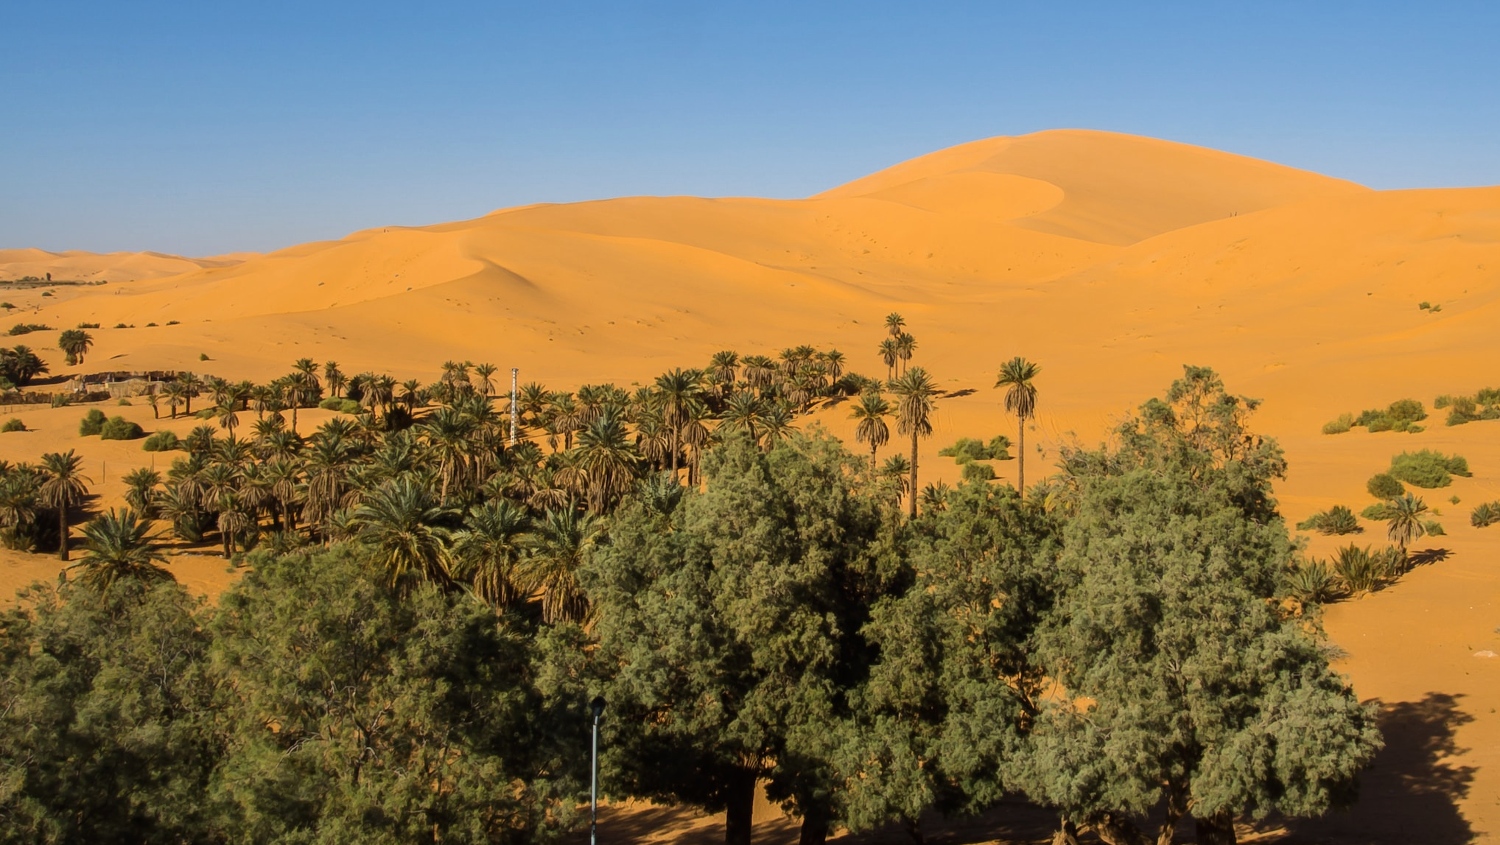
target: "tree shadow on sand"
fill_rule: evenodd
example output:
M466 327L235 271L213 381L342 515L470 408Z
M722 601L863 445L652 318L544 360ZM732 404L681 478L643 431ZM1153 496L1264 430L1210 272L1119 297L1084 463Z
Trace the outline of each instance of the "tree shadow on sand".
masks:
M1455 764L1451 759L1467 751L1455 744L1454 731L1474 719L1458 707L1459 696L1431 692L1420 701L1389 704L1382 709L1378 722L1386 743L1369 770L1362 774L1360 797L1353 808L1318 819L1287 821L1288 835L1280 843L1368 843L1374 845L1421 842L1430 845L1457 845L1473 842L1477 836L1459 810L1458 803L1467 796L1476 768Z

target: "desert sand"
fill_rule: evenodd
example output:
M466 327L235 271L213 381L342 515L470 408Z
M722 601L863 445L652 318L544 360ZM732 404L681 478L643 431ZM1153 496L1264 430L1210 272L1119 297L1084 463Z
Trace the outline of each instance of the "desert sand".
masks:
M1500 188L1381 191L1240 156L1150 139L1081 130L977 141L916 159L806 199L647 197L505 209L477 219L417 228L383 227L263 255L202 260L0 251L0 279L31 275L108 279L108 284L5 291L20 317L64 329L82 322L136 327L93 330L96 346L83 367L65 368L52 331L21 338L47 358L54 374L166 368L261 380L285 374L298 357L432 381L445 359L488 361L559 390L593 382L644 383L671 366L701 365L719 348L764 355L798 343L845 351L852 371L885 377L876 349L886 313L900 311L919 343L916 358L952 396L939 402L936 435L922 445L923 480L957 480L958 468L935 452L962 436L1016 435L993 384L999 362L1019 354L1041 363L1039 415L1027 438L1033 478L1050 464L1060 444L1097 441L1122 414L1165 388L1186 363L1215 367L1233 391L1265 400L1254 425L1284 446L1292 468L1277 494L1291 524L1338 502L1359 510L1371 502L1363 483L1400 451L1428 448L1465 455L1475 475L1424 495L1448 533L1418 544L1448 553L1380 594L1331 606L1324 622L1359 693L1388 706L1388 742L1355 812L1298 829L1298 841L1463 842L1500 831L1500 658L1473 656L1500 647L1500 527L1471 529L1467 513L1477 503L1500 499L1500 421L1445 428L1432 398L1500 384ZM77 437L78 408L17 412L35 432L0 435L0 459L25 461L58 447L85 455L103 506L119 503L118 477L151 459L137 446ZM1424 432L1320 434L1322 422L1406 397L1423 400L1432 415ZM180 555L172 565L197 591L211 596L233 577L218 559ZM33 577L56 578L56 561L9 553L0 558L0 593ZM827 408L815 419L847 437L847 407ZM1369 524L1359 543L1384 544L1383 526ZM1310 536L1309 553L1325 556L1338 543ZM152 430L150 408L119 409ZM327 412L303 412L307 430ZM996 467L1013 480L1014 461Z

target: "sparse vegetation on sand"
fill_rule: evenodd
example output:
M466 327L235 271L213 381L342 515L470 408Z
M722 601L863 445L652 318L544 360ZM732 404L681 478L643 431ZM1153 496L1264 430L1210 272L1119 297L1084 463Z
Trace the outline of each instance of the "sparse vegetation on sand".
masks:
M49 331L53 328L44 324L30 323L19 323L12 326L8 333L11 336L18 336L41 331Z
M1294 549L1271 492L1286 466L1279 446L1249 428L1255 402L1230 394L1213 371L1196 367L1119 426L1107 447L1063 449L1060 471L1025 492L982 478L918 489L916 462L853 454L824 432L795 429L808 409L872 393L842 372L841 357L802 346L772 358L723 354L703 369L672 369L639 391L590 384L570 393L527 384L516 401L517 443L487 367L451 362L430 386L303 361L272 386L184 375L157 396L172 412L210 409L163 473L138 469L126 478L128 510L103 513L84 526L85 548L67 583L34 586L0 630L0 762L22 753L37 777L0 796L0 812L35 829L66 829L78 841L124 841L145 822L166 841L204 841L250 817L283 832L337 830L365 841L534 842L573 828L587 771L585 701L606 698L615 793L727 809L726 839L749 842L758 781L783 785L806 842L822 842L831 825L861 831L933 810L940 797L977 810L1013 793L1051 810L1062 836L1088 825L1140 842L1147 819L1169 831L1196 807L1198 830L1225 837L1252 810L1317 816L1346 796L1381 744L1374 713L1331 666L1327 642L1284 598ZM67 549L69 519L91 483L71 453L0 469L0 492L27 507L4 530L17 547ZM160 530L183 543L214 542L230 559L249 550L249 572L210 609L190 599L162 564ZM900 373L855 417L873 432L891 414L902 438L927 437L938 398L930 374L899 356ZM295 414L331 395L362 407L303 433ZM1374 589L1357 565L1335 564L1339 590ZM37 739L35 721L2 715L46 713L68 743ZM1104 763L1111 773L1084 797L1074 786ZM125 753L151 760L150 780L117 763ZM1128 733L1141 740L1125 754L1100 738ZM1243 754L1245 742L1274 742L1275 755ZM84 799L129 813L77 812ZM1181 800L1134 801L1165 789Z
M23 421L18 418L13 417L6 420L2 427L0 425L0 432L6 433L23 431L27 430Z
M955 462L961 465L974 461L997 460L1009 460L1013 457L1009 454L1010 440L1004 435L998 435L987 442L971 438L961 438L953 444L939 451L940 455L953 458Z
M1322 429L1324 434L1338 434L1347 432L1354 427L1364 427L1371 432L1394 431L1412 433L1419 433L1425 428L1417 423L1427 418L1426 409L1420 401L1412 399L1401 399L1382 409L1368 409L1357 415L1347 413L1324 425Z
M1314 514L1295 526L1301 530L1317 531L1326 535L1342 535L1361 532L1363 529L1359 526L1356 516L1347 506L1335 505L1327 511Z
M1486 388L1471 396L1457 396L1445 395L1437 397L1434 403L1435 408L1449 410L1445 422L1449 426L1461 425L1476 421L1500 419L1500 389Z
M1471 475L1466 459L1461 456L1446 456L1439 452L1425 449L1414 453L1404 452L1392 459L1389 475L1399 481L1423 488L1431 489L1449 486L1453 476L1467 477Z
M1471 526L1479 528L1487 527L1500 521L1500 501L1479 504L1471 511Z

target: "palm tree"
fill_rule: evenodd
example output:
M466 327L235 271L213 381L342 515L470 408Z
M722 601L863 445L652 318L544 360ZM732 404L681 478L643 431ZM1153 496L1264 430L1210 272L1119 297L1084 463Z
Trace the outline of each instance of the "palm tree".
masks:
M214 412L219 425L227 431L230 440L234 440L234 431L238 424L239 420L234 401L227 397L221 404L217 405Z
M753 443L759 440L759 428L764 416L764 402L751 393L742 392L732 395L727 403L721 418L720 431L727 433L737 431L743 431Z
M200 394L202 382L194 373L188 372L179 373L178 380L181 387L181 394L185 402L185 412L188 417L192 415L191 403L192 399Z
M385 483L369 493L352 514L357 539L373 548L393 587L408 588L413 578L423 578L441 583L449 581L450 561L448 545L453 534L441 524L452 516L452 512L440 507L422 487L407 476Z
M127 474L123 479L126 486L125 499L130 508L136 513L147 519L151 518L154 512L154 502L155 488L161 484L162 476L153 469L142 467Z
M250 531L257 522L244 506L239 492L229 491L221 494L217 502L217 511L216 526L220 533L225 560L232 558L236 540Z
M1002 364L995 386L1008 388L1004 399L1006 412L1016 414L1018 421L1018 490L1024 496L1025 422L1034 416L1038 390L1032 382L1040 372L1040 366L1018 356Z
M843 367L846 359L843 353L836 349L832 349L823 356L831 382L837 383L843 375Z
M1388 535L1391 541L1397 543L1404 557L1409 543L1424 536L1426 530L1422 520L1428 509L1423 500L1408 493L1402 496L1389 500L1387 513L1388 525Z
M80 329L71 329L60 332L58 346L66 355L66 363L71 366L83 363L85 355L93 342L92 338L87 332Z
M879 352L883 362L888 367L888 374L887 381L894 379L894 369L899 358L897 344L894 338L889 337L882 340L879 346Z
M590 510L596 514L603 514L608 506L633 487L640 458L627 436L624 424L612 413L605 413L578 434L577 466L584 476Z
M153 411L153 419L159 419L159 404L160 398L156 383L149 383L145 394L147 400Z
M489 397L493 395L495 386L492 378L499 368L495 365L490 363L481 363L474 366L474 372L479 380L479 386L484 396Z
M871 451L871 471L875 471L878 449L889 441L890 432L884 418L890 414L890 404L876 391L868 391L862 395L859 404L855 405L850 418L857 420L855 435L857 442L869 444Z
M588 616L588 602L576 575L600 532L600 524L594 518L571 509L547 510L536 529L529 553L517 566L518 585L530 594L542 593L542 618L549 624L564 620L582 623Z
M697 371L677 368L656 378L656 386L664 398L663 416L672 433L670 467L673 478L677 479L677 474L681 444L681 429L687 420L689 403L701 393Z
M896 357L901 361L902 374L906 372L907 366L912 358L917 347L917 342L913 336L903 332L895 340Z
M454 562L455 576L471 584L476 594L494 606L504 607L525 598L515 584L515 569L523 548L523 540L528 524L526 513L507 500L495 499L471 508L462 529L454 535Z
M739 355L733 351L726 350L715 353L712 357L710 364L710 371L716 375L723 389L727 389L733 385L735 381L739 364Z
M186 400L186 387L179 381L166 382L161 388L161 393L167 398L171 419L177 419L177 408Z
M933 429L931 419L934 408L933 400L937 392L936 384L922 367L916 367L905 372L891 383L891 390L898 399L897 410L898 432L911 435L910 483L909 490L918 491L918 441L920 437L931 436ZM915 519L917 512L916 496L912 494L909 498L910 516Z
M885 318L884 324L890 337L894 339L900 336L903 332L905 325L904 319L899 313L893 312Z
M342 397L348 381L347 376L341 371L337 362L331 360L324 363L323 371L323 380L327 387L331 397Z
M86 549L83 558L68 569L81 569L79 581L97 589L104 589L121 580L133 578L146 583L174 580L172 574L156 562L165 563L165 559L157 550L154 542L157 538L149 532L149 521L142 519L132 510L128 508L119 512L112 510L93 519L83 527Z
M41 467L45 477L39 490L42 504L57 511L59 523L59 558L63 561L69 561L69 510L81 503L87 492L87 484L93 482L81 474L82 459L72 449L65 453L48 453L41 456Z

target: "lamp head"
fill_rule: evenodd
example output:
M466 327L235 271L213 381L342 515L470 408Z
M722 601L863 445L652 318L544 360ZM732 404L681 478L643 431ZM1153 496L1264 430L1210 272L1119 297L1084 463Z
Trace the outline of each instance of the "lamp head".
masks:
M590 703L590 707L594 720L600 719L606 706L606 700L601 696L596 696Z

